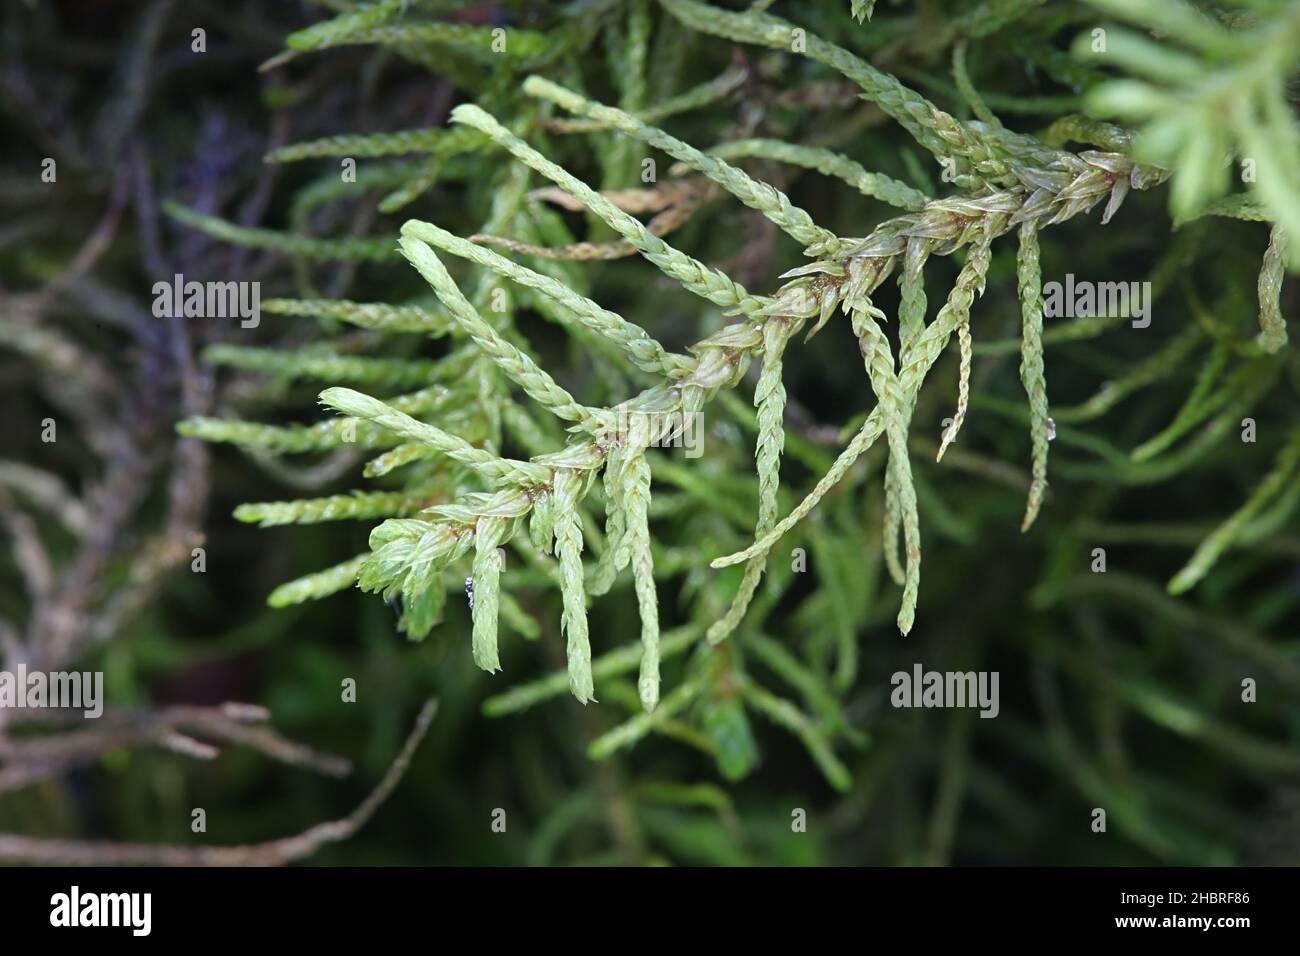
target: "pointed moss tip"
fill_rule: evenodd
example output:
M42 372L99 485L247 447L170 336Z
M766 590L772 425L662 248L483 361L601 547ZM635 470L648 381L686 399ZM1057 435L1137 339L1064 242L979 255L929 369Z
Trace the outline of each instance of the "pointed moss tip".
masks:
M483 109L472 103L462 103L453 108L450 114L449 121L452 123L464 123L473 125L473 120L481 118L488 115Z

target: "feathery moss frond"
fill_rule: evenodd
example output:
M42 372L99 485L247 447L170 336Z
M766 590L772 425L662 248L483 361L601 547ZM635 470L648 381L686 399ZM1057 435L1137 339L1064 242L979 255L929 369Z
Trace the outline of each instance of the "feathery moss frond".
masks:
M1087 0L1093 7L1160 34L1160 41L1119 27L1107 29L1104 49L1095 49L1087 36L1078 38L1075 55L1115 64L1139 78L1114 79L1090 91L1087 99L1093 113L1143 123L1135 141L1134 157L1175 170L1169 206L1176 221L1188 221L1230 190L1230 168L1223 163L1224 156L1236 152L1243 164L1242 177L1252 194L1289 233L1300 231L1300 129L1287 99L1287 85L1300 62L1296 52L1300 31L1300 12L1291 4L1251 15L1245 28L1229 29L1179 0L1141 0L1130 3L1113 0ZM1300 268L1300 249L1288 249L1290 269ZM1201 54L1214 58L1216 68L1207 72L1202 66Z
M446 317L422 307L413 305L402 306L379 303L362 303L345 300L305 299L268 299L261 302L261 310L265 313L335 319L367 329L389 332L406 332L440 336L446 333L449 323Z
M689 290L718 305L735 309L753 315L765 306L765 302L752 296L731 279L674 249L662 240L650 234L644 226L586 185L536 152L506 130L489 115L476 106L465 104L453 111L452 121L466 123L483 132L531 168L537 171L577 198L663 271L680 282Z
M248 370L274 372L287 378L304 378L325 381L343 381L397 387L410 387L428 381L436 372L439 363L430 360L412 359L388 359L341 355L336 353L306 352L286 356L277 350L227 345L220 345L207 348L203 354L204 360L213 364Z
M552 509L555 538L555 553L559 560L563 601L562 630L566 637L569 687L574 696L583 704L594 698L591 653L588 634L586 603L581 556L583 545L581 520L577 505L582 493L582 477L571 469L562 469L556 472L552 493L553 497Z
M905 544L904 594L898 620L898 628L905 636L912 628L919 589L921 552L919 518L907 446L907 424L910 416L909 401L896 373L893 352L879 324L885 315L865 300L856 304L851 315L853 330L858 337L872 387L876 395L890 452L889 469Z
M921 208L929 199L924 193L884 174L870 172L853 160L832 150L769 139L730 140L708 150L708 154L723 159L757 158L768 159L808 168L843 180L864 195L879 199L899 208L914 210Z
M638 367L650 372L674 374L684 370L689 362L684 357L670 354L644 330L582 296L578 295L556 280L519 265L489 250L459 238L429 223L412 220L403 225L403 249L410 257L419 256L420 244L411 239L423 241L492 269L499 274L543 293L562 305L592 331L617 344L625 351ZM432 265L427 254L419 261Z
M1200 545L1190 560L1169 582L1168 589L1171 594L1181 594L1191 589L1203 578L1220 558L1222 554L1239 540L1249 524L1265 507L1274 502L1285 489L1300 481L1300 428L1293 430L1278 455L1273 468L1259 484L1244 504Z
M273 230L238 226L218 217L200 213L171 202L165 202L162 210L180 223L200 230L220 240L250 248L263 249L315 261L376 261L391 260L397 257L396 242L391 239L349 238L341 239L322 239Z
M434 503L430 496L403 492L357 492L346 495L335 495L322 498L290 501L251 503L240 505L233 513L237 520L267 527L289 524L309 524L341 520L356 520L386 517L403 517L412 515Z
M1046 391L1042 340L1043 302L1041 291L1041 269L1037 228L1031 221L1021 225L1017 272L1022 312L1022 345L1020 369L1021 379L1029 400L1031 413L1030 429L1033 450L1032 479L1022 530L1028 530L1036 520L1046 489L1048 444L1052 436Z
M313 573L281 585L272 592L266 601L270 607L281 608L323 598L352 586L356 583L360 570L369 558L369 553L364 553L320 572Z
M372 162L345 191L325 177L308 182L290 206L289 230L256 229L170 204L173 219L227 242L290 256L300 298L267 299L270 315L317 317L328 342L284 350L229 341L206 352L208 363L330 383L320 400L348 417L304 426L187 418L181 433L274 453L370 451L366 477L388 476L381 490L243 505L235 516L267 525L359 518L374 521L368 554L276 589L273 603L295 603L355 585L400 604L400 628L417 640L463 610L460 581L468 582L471 658L485 672L501 671L500 628L564 648L565 670L490 698L485 710L499 716L569 691L583 705L594 700L643 710L590 745L599 759L658 731L711 753L724 777L737 780L759 764L754 712L796 735L834 788L852 782L836 748L866 742L839 704L860 673L858 637L893 614L873 599L884 565L903 588L895 624L906 635L919 621L922 517L938 546L972 541L989 513L966 514L941 482L951 468L1023 490L1025 478L991 456L988 419L1028 423L1031 464L1022 530L1031 527L1044 504L1051 437L1044 348L1116 330L1124 316L1083 316L1045 328L1040 239L1056 224L1097 210L1096 229L1117 217L1130 192L1169 184L1179 234L1151 273L1158 299L1205 246L1204 214L1272 224L1258 283L1258 329L1243 330L1239 296L1202 306L1190 288L1191 320L1129 362L1123 347L1090 356L1114 381L1058 415L1066 424L1052 474L1119 487L1160 482L1205 458L1290 367L1281 291L1300 190L1294 121L1284 94L1295 17L1281 6L1259 5L1235 25L1187 14L1180 0L1091 0L1091 6L1163 35L1110 30L1108 57L1088 66L1043 45L1084 20L1078 11L1036 0L984 0L918 34L882 11L867 31L821 21L862 57L769 13L766 1L739 12L696 0L603 0L535 14L536 31L428 19L401 0L378 0L291 37L290 54L352 44L376 45L445 76L461 101L446 127L342 134L274 149L268 161L419 154L418 163ZM1169 589L1188 590L1230 551L1279 533L1299 503L1300 439L1292 437L1244 505L1204 540ZM787 393L797 333L845 335L858 339L867 408L848 407L849 425L821 421ZM1201 360L1184 407L1153 407L1145 422L1172 422L1135 450L1079 427ZM420 199L438 225L412 217L394 237L318 238L314 232L349 212L353 195L387 213ZM974 303L991 274L1001 282L1014 231L1019 334L975 332ZM366 290L391 281L403 305L323 297L319 262L365 263ZM905 150L859 161L860 133L884 115L942 164L942 186ZM1033 47L1025 62L1073 88L1068 96L998 95L1006 56ZM779 52L690 77L666 66L698 54L713 37ZM920 433L944 387L924 386L955 336L956 413L937 441ZM593 662L587 604L629 607L636 601L640 641L621 625L597 635L620 645ZM788 167L819 171L843 201L796 205ZM818 510L803 531L816 571L796 587L799 561L772 561L775 545ZM1261 182L1233 197L1220 160L1235 148L1258 163ZM991 359L972 382L972 356L1018 353L1023 401L1002 399L1006 367ZM670 451L709 408L708 459L677 462ZM1061 581L1078 533L1064 514L1045 580ZM676 160L663 182L636 180L639 143ZM785 54L806 55L809 86L771 91ZM1136 131L1065 112L1080 97L1143 125ZM896 338L874 302L897 269L900 290ZM1007 129L993 113L1007 104L1047 127L1038 136ZM1208 50L1228 109L1224 123L1205 123L1214 88L1202 67ZM819 631L798 647L768 638L775 620ZM926 268L956 277L930 319ZM447 339L416 358L410 338L381 350L388 332ZM961 113L954 115L874 64L890 64ZM752 433L757 484L731 472ZM384 399L338 386L347 383L423 391ZM762 687L750 668L791 685L798 705ZM283 382L256 380L258 402L282 397ZM907 63L951 62L951 82ZM752 407L736 391L757 358ZM1099 81L1106 63L1138 78ZM920 189L873 169L904 169ZM808 258L791 269L789 236ZM584 267L637 254L656 268L631 262ZM705 112L733 95L745 108ZM854 1L850 13L869 18L874 4ZM865 552L862 580L844 569ZM681 137L655 125L678 115ZM942 470L911 454L936 451ZM505 571L505 548L525 564ZM586 91L612 91L615 108ZM575 53L599 49L589 69ZM816 108L816 124L790 116Z
M271 163L282 163L322 157L344 157L357 158L418 153L437 153L447 155L469 150L487 143L485 138L468 130L458 129L428 128L362 135L341 135L280 147L267 154L265 161Z
M780 465L785 439L784 415L786 393L782 380L783 367L782 356L793 330L791 325L778 316L764 322L763 367L755 388L754 403L757 407L758 438L755 457L759 483L759 510L755 528L756 539L766 533L777 520ZM766 556L756 556L748 562L739 588L726 614L710 627L707 636L710 642L715 643L726 637L739 623L749 605L761 579Z
M500 574L504 563L499 546L507 536L507 523L504 518L484 517L479 519L475 527L473 570L469 585L471 597L473 659L479 667L489 672L500 671L497 637L500 596Z
M1255 341L1266 353L1277 353L1286 346L1288 339L1285 319L1281 312L1280 299L1288 241L1287 236L1280 225L1274 225L1270 233L1269 242L1258 278L1259 317L1260 331Z
M602 121L668 153L720 185L747 206L758 211L804 246L809 256L832 255L840 248L840 240L830 232L815 225L807 212L793 205L785 194L766 183L755 181L741 170L724 162L714 154L704 153L620 110L593 102L539 76L530 76L523 85L524 93L553 102L570 111Z

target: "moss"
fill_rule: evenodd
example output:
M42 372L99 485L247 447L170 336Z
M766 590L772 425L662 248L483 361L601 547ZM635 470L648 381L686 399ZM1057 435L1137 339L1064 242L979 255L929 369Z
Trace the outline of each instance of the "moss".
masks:
M1049 861L1028 834L1057 831L1050 862L1238 860L1251 841L1235 810L1281 789L1300 724L1286 702L1295 650L1280 634L1294 607L1300 436L1294 425L1300 368L1287 335L1288 271L1300 263L1300 151L1288 84L1300 55L1300 21L1285 3L1235 11L1174 1L726 4L600 0L566 5L499 3L499 25L448 21L446 3L375 2L291 34L272 71L375 47L368 63L418 74L455 106L442 124L332 134L272 148L267 161L320 175L283 184L288 226L255 226L170 203L178 224L292 264L262 308L310 335L265 331L208 350L206 359L281 382L260 405L265 417L306 412L294 379L321 381L320 402L349 417L304 426L193 416L179 430L269 456L328 453L351 461L355 487L241 506L238 518L273 525L359 519L371 530L368 555L325 559L268 589L276 607L336 595L351 582L401 604L404 631L496 676L483 710L494 718L528 709L597 727L581 760L624 767L647 803L675 794L640 822L655 844L654 813L682 814L703 753L717 776L771 815L772 764L815 768L836 799L838 826L869 829L873 812L900 820L897 842L871 837L872 854L898 863L1000 858L982 834L1020 831L1012 857ZM961 710L912 713L887 707L889 675L918 661L941 670L1000 670L1003 699L997 720L969 722ZM1044 309L1044 292L1067 277L1087 284L1134 283L1146 311L1059 317ZM578 804L541 804L549 854ZM1109 807L1118 850L1089 841L1092 808ZM674 450L685 420L705 423L699 458ZM736 862L709 831L691 838L700 857ZM612 822L610 838L639 860L652 852ZM639 778L661 759L669 782ZM341 268L354 280L318 291ZM929 821L899 805L921 800Z

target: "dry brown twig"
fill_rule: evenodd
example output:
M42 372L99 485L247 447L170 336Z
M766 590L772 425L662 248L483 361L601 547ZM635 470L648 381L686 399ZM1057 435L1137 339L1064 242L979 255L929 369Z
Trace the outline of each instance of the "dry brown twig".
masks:
M436 712L437 699L429 699L422 708L404 745L380 782L353 812L344 818L319 824L295 835L263 843L224 847L200 847L47 839L0 832L0 861L47 865L90 866L280 866L308 857L326 845L348 839L366 824L401 781Z
M6 764L0 774L11 774L15 781L41 779L96 760L111 749L152 744L199 759L213 759L220 751L195 737L248 746L277 761L335 777L344 777L352 770L348 760L329 754L321 753L284 737L268 726L257 726L270 718L270 713L259 706L229 702L218 707L181 706L141 712L106 712L95 726L59 733L18 737L0 735L0 757ZM13 727L16 714L23 714L25 723L48 722L53 714L44 712L15 712L9 716ZM46 771L35 776L16 770L22 764ZM0 775L0 793L12 788L3 785L4 777Z

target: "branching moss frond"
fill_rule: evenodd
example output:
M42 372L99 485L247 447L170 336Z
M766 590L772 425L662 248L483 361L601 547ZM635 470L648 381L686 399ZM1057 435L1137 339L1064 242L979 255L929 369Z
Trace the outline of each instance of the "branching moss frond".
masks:
M286 350L222 343L205 353L209 363L247 372L257 400L280 397L294 378L328 383L319 400L345 417L296 426L197 416L180 423L182 433L271 455L322 452L383 482L376 490L241 505L235 517L264 525L373 520L369 553L277 588L270 601L281 607L356 586L396 602L408 637L428 636L463 590L469 609L468 654L483 672L511 669L510 632L563 652L563 670L490 698L487 713L513 713L564 693L624 711L588 748L600 760L659 733L711 754L723 778L738 779L760 764L753 714L794 734L831 785L845 790L852 777L837 748L866 744L840 700L870 662L857 640L890 617L903 635L928 618L920 576L923 519L930 553L976 538L979 526L941 489L939 470L1028 490L1021 530L1039 520L1070 521L1047 501L1048 450L1057 430L1048 403L1047 348L1116 330L1125 317L1099 314L1045 323L1044 270L1051 226L1093 213L1095 230L1117 219L1131 193L1168 184L1178 235L1152 273L1157 297L1178 286L1207 215L1271 224L1248 333L1237 320L1241 297L1203 308L1190 293L1190 321L1056 416L1063 424L1051 475L1129 485L1158 483L1205 458L1291 368L1283 288L1300 221L1300 150L1286 90L1300 26L1290 5L1252 5L1228 24L1177 0L1088 0L1091 7L1161 36L1108 26L1103 49L1065 52L1034 42L1030 64L1071 87L1068 96L1009 96L985 89L987 38L1012 25L1035 42L1077 27L1093 14L1040 0L986 0L915 36L862 0L846 11L869 28L827 26L826 40L771 14L763 0L737 11L697 0L592 0L499 28L441 20L442 4L378 0L291 36L286 57L346 45L372 45L442 74L465 96L445 125L312 139L273 150L269 162L416 154L417 162L375 162L345 189L323 176L299 190L285 230L256 229L170 203L170 217L222 241L289 257L298 297L267 299L265 313L316 318L334 341ZM1294 434L1242 506L1205 537L1168 587L1174 594L1192 589L1224 555L1278 532L1300 506L1300 433ZM814 422L787 385L806 341L824 330L857 340L862 400L831 425ZM1083 428L1176 372L1191 384L1182 407L1166 406L1120 446ZM724 61L692 75L667 68L719 39L806 58L809 86L775 92L767 59ZM316 234L354 198L382 213L417 207L398 234L331 239ZM905 147L883 163L859 158L854 135L889 119L941 165L936 176ZM396 288L395 303L353 301L312 271L336 261ZM974 307L990 279L1014 273L1020 305L1015 331ZM860 230L803 197L809 169L862 213ZM990 419L1008 419L1029 466L1005 463L980 446ZM930 373L940 364L953 418L933 440L913 424L931 414ZM716 456L677 463L666 451L705 415ZM813 632L804 648L767 635L788 601L799 605L789 620ZM812 551L814 584L795 586L801 558L773 559L786 535ZM663 181L635 176L639 149L659 150L676 160ZM997 357L1018 353L1021 399L1009 400ZM1224 157L1258 166L1248 190L1233 194ZM1041 134L1012 131L994 113L1041 116ZM600 605L625 606L616 634L592 623ZM944 273L953 278L932 316L926 281ZM902 589L898 609L877 599L886 570ZM898 274L897 316L886 316L881 286ZM906 63L933 59L952 66L938 81ZM589 71L574 54L600 45L606 55ZM788 684L793 701L767 690L759 675ZM1077 113L1079 101L1136 129ZM690 540L664 538L662 529L689 522ZM788 117L818 109L810 131ZM865 560L861 581L843 569Z

